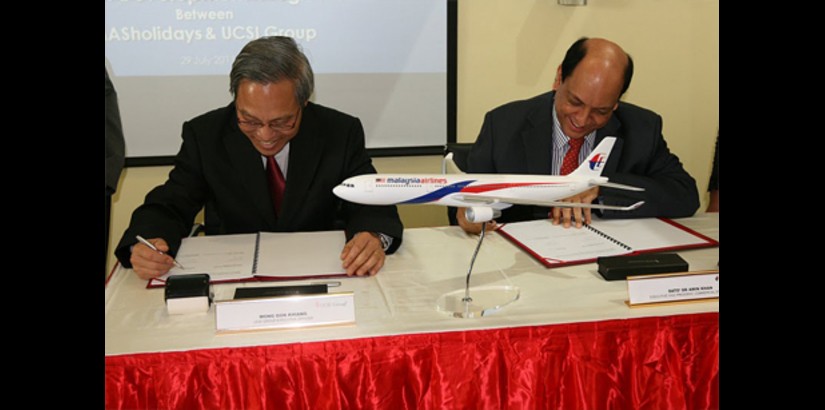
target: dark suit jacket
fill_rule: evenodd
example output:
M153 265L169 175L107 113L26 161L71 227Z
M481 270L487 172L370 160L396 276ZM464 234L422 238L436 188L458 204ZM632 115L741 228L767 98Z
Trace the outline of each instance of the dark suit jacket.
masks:
M610 181L645 188L644 193L600 187L599 196L602 203L610 205L629 205L643 199L646 203L635 211L621 211L593 210L605 218L666 217L691 217L699 207L699 197L695 181L684 169L678 158L670 152L662 135L662 118L655 112L621 101L608 123L596 133L596 145L606 136L616 136L617 140L605 166L603 173ZM487 113L480 133L468 157L468 172L478 173L551 174L552 165L552 136L553 128L552 109L555 92L551 91L529 99L506 104ZM516 206L504 210L497 222L507 222L547 218L548 207Z
M183 142L167 181L147 194L144 204L134 211L130 224L116 250L117 257L124 266L131 268L129 247L136 242L136 234L148 238L160 237L166 240L173 255L177 252L182 238L188 234L197 213L205 206L205 226L207 234L253 233L260 231L283 232L346 229L348 240L359 231L382 232L395 238L388 252L393 253L401 243L403 227L395 206L367 206L354 204L341 200L331 190L347 177L376 172L365 149L363 126L357 118L310 102L304 109L298 134L291 140L286 185L280 219L274 212L261 156L246 136L238 128L234 103L192 119L183 125Z

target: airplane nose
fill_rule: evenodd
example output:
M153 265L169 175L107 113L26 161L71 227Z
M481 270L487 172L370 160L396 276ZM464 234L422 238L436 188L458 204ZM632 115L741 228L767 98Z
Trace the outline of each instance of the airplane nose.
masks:
M346 199L343 194L344 194L345 190L345 187L341 185L339 185L333 188L333 193L340 198L345 199Z

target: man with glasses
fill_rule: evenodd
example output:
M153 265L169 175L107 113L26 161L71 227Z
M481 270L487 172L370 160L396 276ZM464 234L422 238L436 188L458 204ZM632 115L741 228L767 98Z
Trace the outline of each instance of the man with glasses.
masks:
M230 75L230 90L235 100L227 106L211 111L183 123L183 142L168 180L148 194L144 203L134 211L131 221L116 250L117 257L125 267L130 267L144 280L164 275L173 265L172 257L189 231L198 212L205 206L205 234L253 233L260 231L285 232L345 229L348 241L341 253L342 265L348 275L374 275L382 268L386 254L394 252L401 243L403 227L395 206L363 206L342 201L332 193L332 188L348 177L376 172L365 149L364 129L357 118L309 101L314 89L314 76L309 62L291 37L266 37L248 42L234 61ZM146 237L163 255L136 241L136 234Z

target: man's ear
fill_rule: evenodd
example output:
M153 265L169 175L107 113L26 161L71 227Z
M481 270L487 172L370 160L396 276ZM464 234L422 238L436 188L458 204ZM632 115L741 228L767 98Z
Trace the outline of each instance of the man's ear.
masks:
M553 89L554 91L558 89L561 84L562 76L562 68L560 64L557 69L557 70L553 85Z

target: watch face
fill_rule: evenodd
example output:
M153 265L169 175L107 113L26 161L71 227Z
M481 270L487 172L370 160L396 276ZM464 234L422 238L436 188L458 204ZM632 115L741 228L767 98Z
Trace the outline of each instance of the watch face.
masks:
M385 251L389 248L391 244L392 238L382 233L379 233L379 238L381 242L384 251Z

